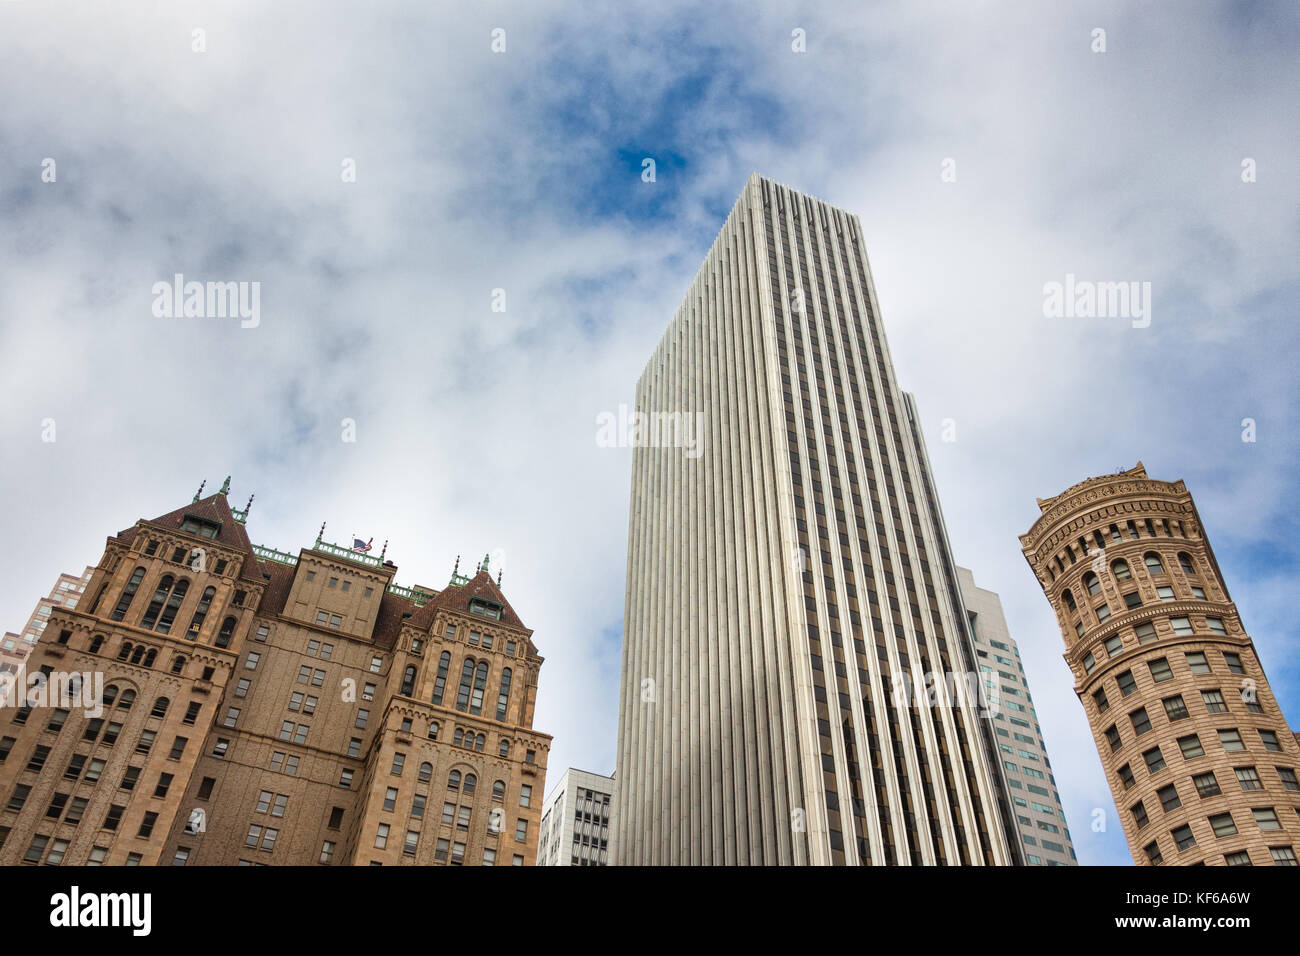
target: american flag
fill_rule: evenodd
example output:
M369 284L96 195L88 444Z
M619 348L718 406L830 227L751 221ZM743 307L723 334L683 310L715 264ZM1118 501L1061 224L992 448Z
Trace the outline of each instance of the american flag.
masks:
M358 538L354 538L354 542L352 550L357 552L366 553L370 551L372 547L373 537L365 542Z

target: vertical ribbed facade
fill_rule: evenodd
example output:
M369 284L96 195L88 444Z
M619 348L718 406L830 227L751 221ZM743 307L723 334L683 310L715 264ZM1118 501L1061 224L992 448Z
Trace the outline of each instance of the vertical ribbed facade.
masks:
M634 457L612 855L618 864L999 864L1020 862L992 736L975 700L895 700L894 683L933 674L977 674L963 606L912 400L897 388L881 324L857 218L755 175L750 179L637 385L637 411L681 414L699 430L691 447L666 447L667 429L642 430Z

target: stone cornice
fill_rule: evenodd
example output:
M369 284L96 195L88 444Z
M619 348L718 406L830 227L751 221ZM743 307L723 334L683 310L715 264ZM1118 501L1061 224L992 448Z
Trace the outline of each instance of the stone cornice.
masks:
M1113 499L1148 496L1171 497L1180 497L1188 495L1183 481L1167 482L1151 479L1118 478L1114 481L1109 481L1085 487L1067 497L1055 501L1034 523L1028 532L1019 536L1023 548L1028 555L1037 550L1060 523L1079 512L1090 510L1096 503Z
M1094 628L1067 650L1065 658L1071 666L1082 661L1088 652L1095 652L1110 637L1128 627L1166 617L1198 615L1222 617L1227 628L1229 622L1238 627L1235 604L1194 600L1148 605L1114 616L1105 623ZM1208 632L1188 635L1175 635L1175 638L1189 640L1221 640L1233 643L1250 643L1249 637L1243 633L1239 634L1229 633L1225 635ZM1142 648L1151 647L1158 643L1166 645L1175 642L1167 637L1137 646ZM1127 656L1129 652L1125 650L1115 661Z

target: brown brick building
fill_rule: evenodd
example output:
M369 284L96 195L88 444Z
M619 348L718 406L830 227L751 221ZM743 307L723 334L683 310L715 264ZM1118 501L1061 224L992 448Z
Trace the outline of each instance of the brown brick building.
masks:
M1133 858L1138 864L1295 865L1300 836L1300 747L1284 718L1223 579L1193 501L1183 482L1151 480L1140 462L1128 471L1086 480L1049 499L1038 501L1042 514L1020 541L1025 555L1058 616L1078 694L1090 722Z
M248 512L231 510L226 498L223 491L112 536L77 608L57 608L26 666L30 683L55 685L69 671L104 681L102 715L83 707L8 707L0 711L0 863L277 865L534 864L550 737L532 729L541 656L484 563L472 578L454 574L445 589L397 587L393 563L319 540L296 556L252 545L244 527Z

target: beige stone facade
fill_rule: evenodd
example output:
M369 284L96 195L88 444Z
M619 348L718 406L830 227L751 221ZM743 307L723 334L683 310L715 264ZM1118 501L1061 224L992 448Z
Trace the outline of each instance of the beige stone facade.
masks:
M274 865L533 864L550 737L531 729L542 657L485 566L438 589L397 587L392 562L321 541L295 555L251 545L245 530L247 511L232 511L220 492L111 537L79 606L56 610L27 667L102 676L105 700L102 717L75 707L8 708L0 716L0 863Z
M1140 462L1131 470L1087 480L1039 503L1042 515L1021 539L1023 551L1058 616L1078 694L1092 728L1133 858L1138 864L1294 865L1300 846L1300 748L1278 706L1261 663L1230 596L1194 503L1183 482L1151 480Z

